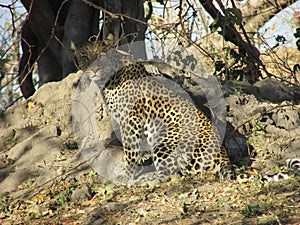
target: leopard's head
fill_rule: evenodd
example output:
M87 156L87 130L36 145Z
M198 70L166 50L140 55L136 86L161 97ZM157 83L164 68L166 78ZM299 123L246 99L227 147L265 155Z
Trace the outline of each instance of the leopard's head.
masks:
M82 46L80 46L73 42L71 42L71 49L73 50L76 60L77 60L78 68L85 71L95 60L103 55L115 46L114 38L112 34L109 34L105 40L88 42L88 43Z

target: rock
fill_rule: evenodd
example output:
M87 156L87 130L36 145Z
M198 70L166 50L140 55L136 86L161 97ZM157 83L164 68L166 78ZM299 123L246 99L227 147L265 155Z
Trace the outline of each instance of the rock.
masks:
M0 135L0 154L2 150L13 141L14 136L15 138L16 131L13 129L7 129L3 131Z
M292 151L299 151L300 154L300 140L297 140L299 141L294 141L296 142L292 143L292 148L291 146Z
M86 184L82 184L82 186L80 187L75 189L71 196L71 201L75 202L76 203L81 203L83 201L87 201L91 199L92 197L92 192L90 186Z
M276 156L280 156L282 153L282 149L279 144L275 143L273 143L269 145L269 152L274 154Z
M286 133L288 132L284 130L279 128L274 125L268 125L270 124L266 125L265 130L267 133L270 133L274 135L275 134L280 134L280 133L284 135L286 135L282 133Z
M300 158L300 151L299 149L297 150L293 150L286 152L283 154L283 158L284 160L289 159L296 158Z
M254 86L257 87L259 94L259 98L262 100L266 100L270 101L274 103L278 103L284 101L291 101L294 99L294 95L292 91L291 93L290 87L287 86L276 80L272 78L266 78L255 83Z
M91 212L88 214L90 215L89 222L88 221L87 225L98 225L107 224L107 219L105 219L105 217L101 211L97 208L98 209L95 209Z
M300 122L299 113L291 106L287 107L283 107L279 109L274 113L273 112L272 118L275 123L277 127L283 128L287 130L288 130L300 127Z
M285 159L285 160L289 158L300 158L300 140L297 140L291 143L291 148L287 150L289 150L290 151L286 151L283 155L283 159Z
M101 207L101 210L108 211L106 212L111 212L122 211L126 206L127 205L116 202L109 202L107 203Z
M265 162L267 168L271 170L276 167L280 167L281 164L279 162L272 160L266 160L266 164Z
M103 225L107 224L107 220L102 218L96 218L98 219L94 219L87 224L90 225L102 225L103 223Z
M258 88L247 82L243 81L229 80L231 81L227 81L223 86L223 88L227 93L239 95L242 93L249 94L249 95L253 95L257 98L259 95Z

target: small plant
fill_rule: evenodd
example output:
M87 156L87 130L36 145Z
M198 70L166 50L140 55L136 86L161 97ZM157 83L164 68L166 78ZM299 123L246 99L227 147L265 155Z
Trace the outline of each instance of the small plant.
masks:
M257 205L246 205L244 209L241 210L241 214L246 217L251 217L260 215L261 213L259 209L259 206Z
M98 175L96 171L92 170L91 170L88 175L92 178L94 179L97 178L97 174Z
M12 197L8 196L0 196L0 213L8 213L10 210L9 205L10 207L10 202L12 199Z
M241 95L243 92L243 87L241 86L234 86L233 90L234 88L234 93L237 95Z
M62 193L59 193L57 197L57 200L61 206L64 206L67 201L67 197Z
M51 118L46 118L44 122L45 125L46 123L46 125L51 123L52 119L51 121Z

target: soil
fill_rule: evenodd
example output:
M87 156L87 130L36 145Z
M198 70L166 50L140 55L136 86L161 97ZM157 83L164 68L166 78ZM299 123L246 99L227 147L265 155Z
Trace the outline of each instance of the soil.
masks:
M1 113L0 126L0 224L170 224L300 224L300 177L297 173L288 180L268 183L262 183L258 180L244 181L217 180L209 174L193 177L172 176L170 181L147 187L129 187L119 186L110 181L114 179L112 172L115 166L108 160L109 156L122 158L121 147L115 145L118 134L114 135L110 118L96 89L89 83L81 83L82 72L69 75L64 81L45 84L30 99L22 101ZM274 173L285 169L284 160L288 158L300 157L300 94L299 88L287 86L273 79L269 78L253 84L235 81L228 82L223 85L227 124L224 143L233 162L245 169L251 165L251 173ZM78 112L79 103L93 99L95 95L97 100L93 109L94 122L88 125L97 127L98 133L93 137L100 140L106 148L98 158L103 177L91 167L91 161L84 156L80 150L84 143L79 134L89 132L85 126L77 127L84 122L78 121L74 114L74 110ZM189 88L192 96L198 106L197 98L203 93L196 92L197 88ZM83 96L78 95L78 89L86 90L87 86L91 92ZM82 115L88 112L82 110Z

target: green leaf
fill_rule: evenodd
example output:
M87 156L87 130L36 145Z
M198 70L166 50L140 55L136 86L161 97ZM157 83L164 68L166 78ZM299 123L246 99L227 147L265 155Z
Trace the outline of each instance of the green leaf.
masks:
M185 192L187 193L183 193L178 196L178 199L182 199L187 198L190 194L190 192Z

